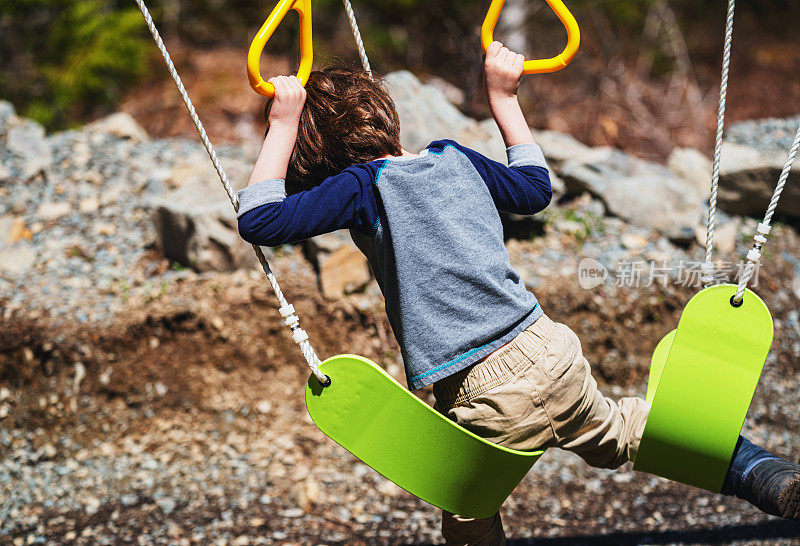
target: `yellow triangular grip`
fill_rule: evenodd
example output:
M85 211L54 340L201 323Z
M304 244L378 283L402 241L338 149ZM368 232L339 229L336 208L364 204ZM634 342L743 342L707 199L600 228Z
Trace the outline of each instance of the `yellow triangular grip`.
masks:
M561 0L546 0L551 8L558 17L566 29L568 41L566 46L562 53L552 58L526 61L524 67L524 74L550 73L563 69L569 64L576 54L580 44L580 30L574 17ZM493 33L506 0L492 0L488 13L482 27L481 36L484 52L494 40Z
M275 91L274 86L264 80L260 73L260 61L263 50L276 29L291 9L298 12L300 18L301 60L297 75L303 85L305 85L311 72L313 61L312 19L311 14L311 0L281 0L269 16L251 43L247 59L247 68L250 85L257 93L271 98Z

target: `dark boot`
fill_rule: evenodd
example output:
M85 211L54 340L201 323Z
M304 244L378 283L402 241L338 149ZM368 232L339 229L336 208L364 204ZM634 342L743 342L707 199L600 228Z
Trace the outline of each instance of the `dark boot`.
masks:
M791 520L800 522L800 465L786 461L775 456L743 438L740 438L722 492L746 500L764 512Z
M741 493L736 495L767 513L800 522L800 465L780 459L770 459L758 463L745 477Z

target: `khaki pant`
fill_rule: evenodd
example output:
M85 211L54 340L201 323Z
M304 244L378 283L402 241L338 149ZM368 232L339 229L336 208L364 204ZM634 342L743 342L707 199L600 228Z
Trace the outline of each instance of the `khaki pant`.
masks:
M616 403L601 394L592 376L589 364L583 356L578 338L566 325L555 323L544 315L511 342L474 366L434 384L436 409L462 426L482 437L504 446L520 450L532 450L555 446L574 452L594 467L615 468L635 458L650 408L648 403L638 398L625 398ZM448 545L501 545L506 542L499 514L491 518L479 520L465 518L445 512L443 516L443 535Z

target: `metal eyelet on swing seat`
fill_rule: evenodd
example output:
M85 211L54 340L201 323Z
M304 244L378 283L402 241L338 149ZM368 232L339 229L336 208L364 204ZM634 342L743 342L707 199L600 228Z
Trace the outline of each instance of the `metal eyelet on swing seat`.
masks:
M736 295L735 293L730 299L730 303L732 307L736 308L740 308L743 304L743 297L738 303L735 299Z

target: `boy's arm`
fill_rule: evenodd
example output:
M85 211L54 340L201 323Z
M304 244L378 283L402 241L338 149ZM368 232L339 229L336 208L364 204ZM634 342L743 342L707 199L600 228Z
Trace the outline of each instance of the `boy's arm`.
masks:
M485 61L485 84L491 110L507 147L509 167L450 141L442 141L441 145L452 145L465 154L486 183L498 210L518 214L534 214L546 208L551 201L552 193L548 167L540 148L536 144L517 100L517 92L524 65L524 57L510 51L498 42L494 42L487 49Z
M509 166L490 159L475 151L452 141L445 140L432 143L429 148L443 148L453 146L468 158L485 183L498 210L521 215L531 215L539 212L548 206L552 198L552 191L547 163L538 145L531 143L518 144L507 149Z
M275 87L274 100L269 115L269 130L263 143L249 180L248 187L263 180L276 179L285 179L289 162L297 139L298 127L306 96L306 92L299 80L293 76L279 76L269 80Z
M239 232L243 239L255 245L273 246L300 241L324 233L346 228L353 228L368 235L374 234L378 216L377 204L372 187L373 174L370 166L354 166L309 191L303 192L287 197L285 189L285 179L289 162L296 142L299 122L307 93L295 76L281 76L270 80L276 87L275 97L269 116L269 129L250 177L247 187L239 193L239 211L238 216Z
M501 42L494 42L487 48L485 62L485 79L487 95L491 111L503 137L507 148L522 144L535 143L518 101L517 93L524 66L524 56L513 52L502 46Z
M269 179L258 182L239 192L240 204L238 221L239 233L247 242L261 246L274 246L301 241L311 237L341 229L354 229L367 236L374 235L378 225L379 213L373 183L378 165L374 163L366 165L354 165L338 175L327 179L317 187L287 197L285 191L285 181L280 179Z

